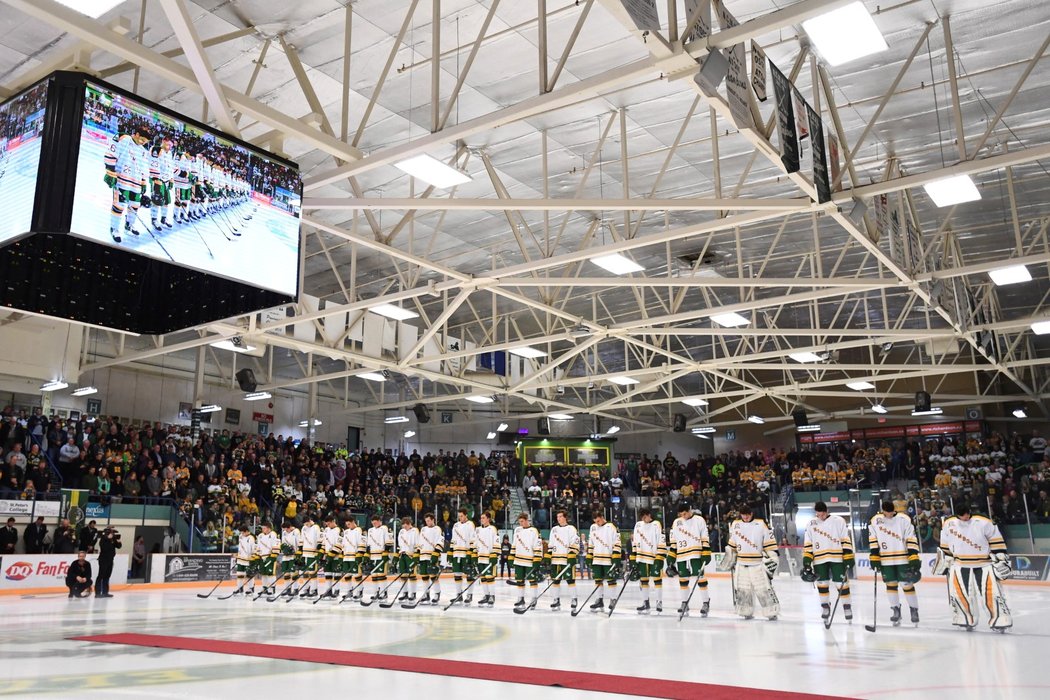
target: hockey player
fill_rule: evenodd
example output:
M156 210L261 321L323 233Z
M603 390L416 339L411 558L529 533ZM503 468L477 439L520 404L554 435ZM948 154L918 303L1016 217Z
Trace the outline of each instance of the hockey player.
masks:
M971 631L976 627L980 607L984 607L989 616L989 627L1001 633L1012 626L1012 619L1000 582L1009 578L1012 573L1004 539L996 525L984 516L972 514L969 505L961 502L956 508L956 514L943 522L939 551L941 556L933 572L937 574L947 573L949 596L953 611L953 624Z
M149 154L145 147L148 137L144 127L136 126L129 133L119 136L111 145L104 159L105 169L104 182L113 189L111 215L111 236L116 243L121 243L123 232L138 234L133 227L138 208L146 195L147 180L149 173ZM129 209L130 217L124 217Z
M431 513L425 513L424 518L425 525L420 531L419 564L420 579L434 592L425 592L420 602L422 604L431 603L437 605L440 595L440 560L441 554L444 549L444 536L442 530L435 525L435 516Z
M343 578L342 563L342 533L337 524L336 515L329 515L326 519L326 526L321 536L321 549L324 556L323 563L324 577L330 589L323 597L337 597L338 581Z
M921 566L918 541L911 519L905 514L897 513L892 500L884 500L882 504L882 511L874 516L869 523L869 553L872 569L881 574L886 587L892 613L890 622L899 626L901 619L901 608L898 587L902 587L910 609L911 622L917 624L919 620L918 600L914 585L921 577Z
M158 229L162 226L170 229L171 225L167 218L169 205L172 203L171 182L174 175L175 164L171 151L171 140L166 138L156 140L150 151L149 172L151 221L154 229Z
M598 510L592 514L593 523L589 531L587 557L589 567L593 573L594 584L597 589L598 599L588 607L593 613L604 609L604 600L601 586L603 582L612 590L618 583L618 571L621 560L621 546L619 532L614 524L607 522L602 511Z
M380 514L374 514L371 519L372 527L367 531L365 546L367 559L364 563L366 576L369 572L375 571L371 576L371 603L380 597L379 589L386 580L386 568L389 555L392 551L394 542L392 534L387 526L383 524Z
M475 525L469 520L466 510L461 508L457 512L457 522L453 525L451 537L452 561L453 574L457 597L461 597L464 587L464 579L474 580L472 566L474 554L473 546L475 535ZM469 605L473 595L468 595L461 600L464 605Z
M571 610L575 610L578 603L576 593L574 572L580 551L580 540L577 529L568 522L566 512L560 509L556 514L557 525L550 530L547 554L546 554L555 593L555 598L550 607L554 611L561 610L562 583L566 584L571 598Z
M190 221L193 188L191 181L191 173L193 161L192 157L186 152L181 152L175 160L174 165L175 223L184 223Z
M356 586L356 591L353 596L353 600L361 600L363 592L362 587L365 573L363 569L365 565L366 549L365 534L353 517L346 517L340 545L342 556L342 577L347 578L351 585ZM338 586L334 594L339 595Z
M480 525L475 532L475 551L477 558L478 573L484 594L478 605L492 607L495 602L494 591L500 548L500 543L498 531L492 523L492 516L487 512L483 512L480 517Z
M630 558L636 568L639 578L643 602L637 609L638 614L650 614L650 584L655 592L657 613L662 612L662 571L667 552L666 542L661 523L653 519L651 509L644 508L639 511L640 520L636 523L632 535L632 546Z
M303 597L317 597L318 593L317 586L317 576L321 563L319 557L319 552L321 544L321 529L314 521L311 515L307 514L304 519L303 527L300 532L301 538L302 560L302 569L305 580L300 589Z
M284 591L283 595L293 596L297 593L296 584L301 573L302 543L301 533L291 520L286 520L283 527L280 546L281 560L281 573L284 581L289 583ZM295 582L292 581L295 575Z
M706 565L711 561L711 552L707 525L702 516L694 514L688 502L681 502L678 509L679 516L673 523L670 533L668 575L678 575L681 597L681 602L677 612L686 615L691 588L691 578L696 577L696 586L700 593L702 602L701 615L707 617L710 607L710 594L708 590L708 583L704 575Z
M240 531L236 561L236 573L241 591L247 595L254 592L254 578L259 559L256 549L256 539L251 533L249 527L245 524L240 527ZM248 578L252 578L251 588L244 588Z
M516 608L523 609L526 605L524 590L527 579L530 585L532 596L531 605L534 607L538 597L538 575L537 568L543 558L543 541L537 529L531 526L528 513L521 512L518 517L518 526L514 529L510 559L514 577L512 584L519 588L519 597L515 604Z
M256 549L259 560L256 572L256 578L262 581L262 593L275 593L276 582L279 576L277 569L278 557L280 550L280 538L272 529L270 523L264 522L261 526L261 531L256 540ZM272 577L267 583L266 579Z
M854 566L854 549L847 523L841 516L829 514L827 505L819 500L814 507L816 517L808 524L804 538L803 567L803 581L816 581L822 609L822 619L827 620L831 614L829 589L831 581L840 582L839 595L843 603L843 610L846 620L853 620L848 575L848 569Z
M750 507L745 505L738 508L739 518L731 523L725 557L731 560L726 565L732 571L734 604L737 614L747 619L753 619L756 600L761 614L771 620L776 620L780 612L779 603L770 581L778 566L778 551L774 536L763 520L754 518Z
M401 521L401 528L397 537L398 554L397 565L398 575L407 582L398 600L403 601L414 601L416 596L416 582L417 578L415 572L419 556L420 537L418 529L413 526L410 518L404 516Z

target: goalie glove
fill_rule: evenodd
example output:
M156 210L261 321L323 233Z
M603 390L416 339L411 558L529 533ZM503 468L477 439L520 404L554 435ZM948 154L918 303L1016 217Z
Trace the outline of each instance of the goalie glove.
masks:
M949 572L954 559L951 555L945 554L944 550L938 550L936 559L933 566L932 573L935 575L948 575Z
M724 553L720 559L715 569L720 572L728 572L732 570L736 563L737 559L737 552L735 547L727 547Z
M993 555L992 567L995 578L1001 581L1011 578L1013 572L1010 563L1009 559L1007 554L1000 552Z
M767 576L771 581L774 577L779 567L779 558L768 554L763 555L763 564L765 568Z

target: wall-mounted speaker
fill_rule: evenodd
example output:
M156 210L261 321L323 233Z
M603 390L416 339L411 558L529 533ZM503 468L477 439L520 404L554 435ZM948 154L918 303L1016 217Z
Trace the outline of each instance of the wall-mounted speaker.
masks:
M428 423L430 420L430 412L426 405L419 403L413 406L412 410L419 424Z
M550 420L548 417L544 417L537 420L537 431L539 435L550 436Z

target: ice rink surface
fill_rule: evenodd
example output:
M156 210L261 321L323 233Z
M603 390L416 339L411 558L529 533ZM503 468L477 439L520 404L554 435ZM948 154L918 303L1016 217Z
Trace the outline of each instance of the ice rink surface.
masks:
M727 686L714 693L688 690L678 697L792 697L777 690L837 697L868 698L949 697L953 700L1050 698L1050 680L1042 677L1050 631L1050 587L1019 584L1005 587L1016 625L1005 636L982 627L970 633L951 626L943 578L926 577L919 586L922 623L892 628L884 592L880 592L878 632L864 630L872 615L872 582L854 582L854 622L846 623L840 611L830 631L821 624L816 591L798 579L777 578L776 586L783 610L779 621L742 620L733 614L728 578L711 579L712 613L706 620L696 614L677 622L678 585L666 589L663 615L639 616L634 609L641 601L636 582L631 584L612 617L585 612L573 619L567 611L552 613L545 597L537 609L520 616L511 612L516 590L497 580L495 609L461 608L441 612L453 593L452 581L443 580L442 606L407 610L347 603L232 599L197 598L211 587L155 589L133 585L109 599L70 600L64 595L0 596L0 615L5 627L0 649L6 672L0 678L0 694L14 697L141 698L327 697L335 694L370 697L615 698L629 695L530 685L515 680L511 671L523 666L542 682L545 670L583 671L626 679L640 677ZM176 645L204 640L290 646L312 661L292 661L255 649L236 654L71 640L75 637L125 633L163 635ZM389 655L429 673L377 670L324 659L331 650ZM474 679L442 659L507 665L507 682ZM581 601L592 583L579 583Z
M110 235L112 191L103 180L104 158L108 145L96 140L82 140L78 163L74 206L71 229L77 234L97 242L185 266L287 294L295 294L298 270L299 223L297 218L279 208L257 202L243 207L238 211L226 210L208 215L205 219L181 224L150 235L151 209L140 208L134 230L140 235L122 235L122 243L115 243ZM258 204L250 221L244 222L241 217L253 204ZM234 227L239 229L240 236L234 234Z

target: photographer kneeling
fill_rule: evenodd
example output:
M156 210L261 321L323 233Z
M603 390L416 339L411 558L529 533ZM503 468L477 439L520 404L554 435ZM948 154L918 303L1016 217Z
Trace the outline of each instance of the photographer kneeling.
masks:
M120 534L115 528L107 527L102 533L98 541L99 554L98 561L98 576L96 584L96 597L103 598L113 597L109 592L109 580L112 574L116 550L122 547Z
M80 598L85 597L90 594L92 582L92 575L91 564L86 559L86 551L80 551L76 560L71 563L67 571L65 582L69 592L69 598Z

